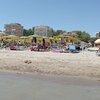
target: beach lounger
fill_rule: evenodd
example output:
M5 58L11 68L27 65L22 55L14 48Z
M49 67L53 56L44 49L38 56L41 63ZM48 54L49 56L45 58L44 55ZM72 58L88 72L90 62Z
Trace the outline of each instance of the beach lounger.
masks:
M78 53L78 50L77 52L75 44L69 44L68 49L69 47L69 52L74 53Z
M10 46L10 50L16 50L16 46Z

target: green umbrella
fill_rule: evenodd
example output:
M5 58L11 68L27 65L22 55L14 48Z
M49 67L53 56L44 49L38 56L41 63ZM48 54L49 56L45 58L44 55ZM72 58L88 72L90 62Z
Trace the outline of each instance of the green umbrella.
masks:
M27 36L30 37L41 37L39 35L35 34L33 35Z
M41 37L45 39L49 38L50 37L44 36Z
M27 36L22 36L19 38L24 39L30 38Z
M4 37L10 39L14 38L18 38L18 36L14 35L9 35L7 36Z

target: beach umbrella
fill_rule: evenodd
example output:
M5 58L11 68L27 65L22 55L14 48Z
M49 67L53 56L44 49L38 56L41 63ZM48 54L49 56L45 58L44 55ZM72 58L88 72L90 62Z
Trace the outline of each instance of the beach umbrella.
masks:
M7 40L18 40L20 38L18 36L14 35L9 35L2 37Z
M30 38L32 43L32 41L36 42L39 40L37 39L41 37L42 36L35 34L27 36L29 37L29 40Z
M29 37L27 36L22 36L18 39L20 39L20 41L28 41L29 39Z
M47 39L48 39L50 38L46 36L42 36L42 38Z
M0 36L0 40L4 39L3 38L3 36Z
M45 39L46 42L50 42L51 38L50 40L50 37L44 36L42 36L42 39ZM52 37L52 39L53 39L53 38Z
M45 36L38 36L40 37L36 37L38 41L42 41L44 39L49 42L50 41L49 37Z
M100 39L97 39L95 42L95 44L100 44Z
M20 39L26 39L30 37L27 36L21 36Z
M31 38L36 37L41 37L39 35L35 34L34 35L30 35L27 37Z
M77 38L70 36L66 36L65 39L67 42L79 42L81 41Z
M65 38L72 39L74 37L68 36L61 34L62 35L54 36L54 38Z
M68 42L73 41L73 37L69 36L67 36L62 34L54 37L59 38L62 40L60 41L64 41Z
M3 37L6 37L4 38L11 39L18 38L18 36L14 35L8 35Z
M53 40L54 38L53 37L49 37L49 39Z
M55 38L64 38L65 37L62 33L61 35L53 36Z

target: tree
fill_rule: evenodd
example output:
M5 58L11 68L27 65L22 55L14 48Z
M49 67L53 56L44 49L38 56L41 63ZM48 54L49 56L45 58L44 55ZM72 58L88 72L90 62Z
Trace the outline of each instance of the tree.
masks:
M34 34L33 29L27 29L29 30L24 29L23 32L23 36L27 36L32 35Z
M76 32L77 36L76 37L80 39L80 40L85 42L89 42L90 39L90 35L84 31L82 32L83 31L78 31Z
M54 36L58 35L56 31L52 29L51 30L50 34L53 36Z
M27 36L27 30L25 28L23 31L23 36Z
M35 27L32 28L33 34L34 34Z
M90 38L90 43L92 43L92 44L99 38L93 37Z
M56 31L57 35L62 34L67 32L63 30L62 30L58 30Z
M32 29L28 29L28 35L33 35L33 30Z

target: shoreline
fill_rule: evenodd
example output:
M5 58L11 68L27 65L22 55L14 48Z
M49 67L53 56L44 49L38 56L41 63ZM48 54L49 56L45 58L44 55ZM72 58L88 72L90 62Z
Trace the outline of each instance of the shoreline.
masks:
M19 74L19 72L11 71L0 71L0 77L4 76L2 77L10 79L8 78L11 77L13 78L11 79L16 78L22 78L26 80L29 79L33 79L45 81L49 82L53 83L51 82L58 84L69 85L82 86L86 86L90 87L95 86L100 86L100 80L98 80L94 78L87 77L77 76L73 76L59 75L53 75L47 74L33 73L24 73L20 72Z

